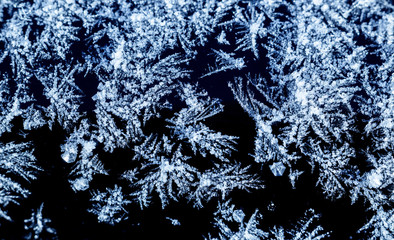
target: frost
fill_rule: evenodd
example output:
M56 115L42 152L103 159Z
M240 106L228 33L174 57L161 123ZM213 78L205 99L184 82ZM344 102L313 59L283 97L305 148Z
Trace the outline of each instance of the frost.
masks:
M124 215L128 212L123 208L131 202L123 197L122 188L115 185L114 189L107 188L105 192L99 192L101 191L94 192L93 197L90 199L93 203L93 207L88 211L98 216L97 217L99 222L104 222L112 225L121 221L128 218Z
M257 208L254 212L248 219L242 209L236 209L234 204L230 204L229 201L222 204L219 204L218 209L215 213L215 225L219 232L219 238L213 238L209 235L209 239L216 240L233 239L246 240L269 239L283 240L287 239L302 240L315 240L324 239L330 236L329 233L325 233L323 227L316 225L316 221L320 218L320 215L316 214L313 209L310 209L305 212L305 216L298 221L292 228L287 229L275 226L267 231L262 230L259 225L259 221L263 218L262 217Z
M215 225L219 231L219 238L212 238L210 235L208 239L217 240L231 239L248 240L252 240L265 239L269 234L258 228L259 221L262 217L257 210L247 219L244 219L245 215L243 211L239 209L235 209L235 205L230 205L230 202L228 202L219 205L216 213L215 211ZM236 221L238 229L232 229L226 224Z
M394 235L393 231L394 227L394 213L392 209L388 211L385 210L381 208L377 210L375 215L371 218L369 222L360 229L359 232L364 232L368 231L370 236L369 237L374 240L377 239L386 239L390 240L394 239Z
M231 45L230 44L226 38L226 34L223 30L217 37L217 39L218 43L227 45Z
M154 194L158 194L163 208L170 204L170 200L178 201L180 199L185 198L194 203L195 207L203 207L204 203L218 196L224 198L235 189L241 189L262 188L257 176L248 173L248 167L241 168L239 164L231 163L231 153L235 148L235 137L222 134L211 129L202 122L207 119L221 112L223 107L216 99L210 99L205 91L200 91L196 85L186 84L180 84L178 90L180 100L187 105L175 113L173 117L166 120L167 126L171 131L170 136L164 135L151 135L147 137L139 144L135 145L134 150L135 155L133 159L139 161L140 167L123 173L123 177L129 180L132 190L131 197L140 204L141 208L149 205ZM213 164L205 169L196 168L193 157L189 155L191 149L195 156L200 156L204 158L213 157L215 161L226 162L228 165ZM177 141L183 141L179 145Z
M286 168L283 164L284 163L278 162L276 163L275 163L271 165L270 166L271 171L274 175L275 176L282 176Z
M44 87L44 91L45 95L50 102L50 105L46 109L46 114L50 119L48 122L49 126L51 127L55 121L56 121L66 129L70 128L80 117L81 114L78 110L80 102L80 96L76 94L80 90L75 84L73 76L75 72L80 68L77 66L72 69L60 69L57 65L53 71L46 69L40 69L36 76L37 76L39 81L41 82ZM50 72L48 75L47 71Z
M25 110L27 111L23 114L25 115L25 119L23 123L23 128L26 130L30 130L39 128L45 125L46 123L42 114L41 111L40 111L36 109L32 106Z
M168 217L165 218L170 221L173 226L180 226L181 224L178 219L175 219Z
M178 148L171 159L164 157L157 157L154 159L149 159L149 162L142 169L148 168L148 169L153 167L154 170L144 178L141 178L136 184L139 189L134 195L138 198L141 206L147 206L148 202L146 196L154 191L158 193L162 203L163 208L167 205L170 199L177 200L178 196L184 195L190 191L191 184L194 181L197 170L191 166L185 163L188 159L181 155L180 148Z
M92 127L91 126L86 119L80 122L80 126L73 131L66 140L65 144L61 145L62 152L63 152L61 156L64 161L69 164L74 163L74 167L70 174L76 178L74 179L68 179L72 187L75 191L84 191L88 189L90 181L92 181L94 175L98 174L102 174L104 175L108 174L103 165L99 159L97 154L94 153L95 148L96 150L97 135L91 133L88 129ZM85 139L89 136L89 140Z
M377 188L381 186L382 184L382 179L383 179L382 175L376 172L372 172L374 173L371 173L368 177L369 186L372 188Z
M302 240L316 240L325 239L331 235L329 233L325 233L323 227L319 225L316 226L316 222L320 217L320 215L316 214L313 209L310 209L305 212L305 216L300 220L297 223L292 229L285 230L281 227L275 227L269 232L272 234L269 239L283 240L287 239Z
M236 137L221 134L220 132L216 132L210 129L204 124L200 122L207 118L222 112L223 107L216 99L212 100L208 97L203 98L207 93L202 92L199 98L198 96L195 89L190 84L183 87L183 93L181 93L181 98L185 99L188 108L183 109L178 113L176 118L174 118L167 121L174 126L168 126L174 130L174 134L178 136L179 139L186 139L191 144L193 152L196 154L197 151L205 157L207 152L221 160L226 161L227 157L231 155L231 151L235 149L235 141Z
M322 5L322 0L313 0L313 4L318 5L316 6Z
M235 53L227 53L221 50L217 50L213 49L212 50L216 57L216 65L212 67L209 67L209 72L200 77L204 78L209 76L215 74L225 71L232 70L240 70L245 67L245 62L243 58L236 58L234 57Z
M84 191L88 189L89 187L89 179L83 178L85 177L81 177L76 179L72 181L71 180L72 186L72 188L77 191Z
M27 184L25 183L36 179L36 175L40 168L36 166L36 159L29 149L29 143L23 143L18 144L14 143L8 143L6 144L0 143L0 169L3 171L0 175L0 217L11 221L11 218L7 214L7 210L5 209L10 203L18 204L17 199L21 197L26 198L31 193L21 184Z
M25 239L58 239L57 236L56 230L54 228L50 227L51 221L50 219L46 218L43 217L43 210L44 204L42 203L38 209L32 213L30 218L24 220L25 224L24 229L29 232L26 234Z
M69 210L69 197L82 206L87 193L93 194L90 211L98 217L98 221L115 224L128 217L126 205L141 207L143 214L160 203L162 208L172 209L177 202L208 211L212 201L225 202L246 192L262 198L260 202L272 202L271 196L261 190L264 185L287 178L294 193L303 194L304 178L310 180L335 205L338 200L361 204L360 213L364 212L369 218L359 232L372 239L392 239L392 216L394 176L394 145L393 12L393 4L386 0L327 1L317 0L280 1L276 0L247 1L239 0L107 0L58 0L16 1L2 0L0 7L0 217L18 223L19 216L11 217L13 206L23 202L22 211L38 198L52 199L53 190L40 191L41 183L28 187L29 182L42 176L46 186L54 178L69 185L56 185L57 189L70 188L74 190L58 204ZM259 211L252 212L226 203L221 205L215 219L219 232L218 239L320 239L329 236L313 223L319 218L312 210L292 228L285 225L269 229L259 225ZM25 224L31 233L26 238L44 239L45 224L50 223L42 216L43 204ZM239 104L253 123L254 132L250 134L248 123L235 104ZM179 226L179 220L167 217L171 224ZM281 205L267 206L271 214ZM97 191L109 184L116 187ZM25 201L31 191L38 191ZM274 191L288 191L281 188Z
M195 206L199 207L203 207L203 201L209 201L212 197L217 196L221 196L222 201L232 190L237 189L247 190L252 189L258 189L263 188L263 186L256 175L247 174L249 168L241 168L239 164L234 164L232 165L224 165L218 166L214 169L206 171L199 176L200 182L193 184L197 187L189 198L195 202Z
M246 10L244 14L242 14L240 9L237 10L237 16L234 21L237 28L242 29L236 33L242 36L237 39L236 43L238 46L236 50L240 50L244 51L248 50L252 50L256 58L259 58L259 52L258 39L264 37L268 33L264 25L264 21L267 19L262 9L256 8L253 3L249 3Z

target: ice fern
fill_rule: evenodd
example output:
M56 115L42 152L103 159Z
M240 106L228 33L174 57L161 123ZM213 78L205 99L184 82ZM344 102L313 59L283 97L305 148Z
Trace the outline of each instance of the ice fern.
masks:
M50 226L51 224L51 220L43 217L43 211L44 203L42 203L38 209L33 211L30 218L24 220L25 225L24 228L27 233L25 236L25 239L49 239L53 240L58 239L56 230Z
M210 99L205 91L197 91L197 87L189 84L180 84L179 89L179 99L185 102L186 107L175 113L173 117L167 120L167 127L172 130L170 136L164 135L150 135L141 144L134 147L135 154L134 159L141 163L141 167L134 169L130 176L130 170L124 174L135 190L131 195L140 203L141 207L148 205L154 191L158 194L163 208L168 204L170 199L177 201L183 196L193 202L196 207L202 207L203 203L214 197L220 196L224 199L233 189L242 189L261 188L262 186L256 175L248 174L247 168L243 168L238 164L230 160L231 153L234 149L236 137L225 135L212 130L203 123L204 120L217 114L223 110L222 106L217 99ZM197 168L197 164L191 154L204 157L201 161L206 161L207 157L217 162L206 169ZM227 164L219 164L224 162Z
M305 216L298 221L292 228L287 229L275 226L265 231L261 227L259 223L263 217L256 208L254 212L248 219L245 213L242 209L237 209L235 205L228 201L219 205L216 213L215 211L215 225L218 230L219 234L218 238L209 237L208 239L217 240L217 239L224 240L230 239L233 240L247 240L268 239L283 240L287 239L300 240L314 240L327 239L330 235L324 231L323 227L317 225L316 220L321 216L315 213L313 209L310 209L305 212Z
M124 219L127 219L126 213L125 206L131 202L127 200L123 196L122 188L116 185L113 189L107 188L105 192L98 191L93 193L91 200L93 203L93 207L88 211L97 215L99 222L103 222L108 223L112 225L119 222Z
M0 167L1 171L0 178L0 217L12 221L11 216L8 216L6 207L11 204L18 204L18 199L27 197L30 193L30 192L24 185L28 184L31 180L35 180L37 174L41 169L36 164L36 159L32 152L28 143L15 143L11 142L6 144L0 143Z
M94 175L99 174L105 175L109 173L104 169L103 163L99 160L98 155L94 153L96 146L98 142L97 135L89 133L91 132L88 130L92 128L86 119L81 121L79 128L75 128L73 132L69 136L65 143L61 147L62 153L61 158L67 163L74 163L74 167L70 174L74 177L69 179L69 181L74 191L84 191L89 188L89 184L92 180Z
M361 216L351 214L355 227L341 230L323 209L316 209L332 229L331 238L393 239L394 127L393 31L394 27L393 4L387 0L324 1L320 0L263 0L255 1L233 0L90 0L2 0L0 4L0 215L3 220L0 235L10 239L33 238L40 239L45 231L50 235L55 232L43 216L43 204L25 223L28 233L10 233L7 224L22 224L17 215L44 201L47 210L57 212L50 199L64 210L75 209L74 203L89 210L72 216L62 224L53 218L60 238L71 239L77 228L70 223L88 224L106 223L110 225L130 226L129 232L146 232L158 226L193 229L193 236L200 236L204 229L190 225L188 219L213 214L212 204L217 201L221 203L215 215L217 234L210 239L321 239L330 237L315 221L319 218L312 210L293 227L287 227L285 217L274 227L265 225L261 215L271 218L278 213L272 208L267 215L264 204L278 202L294 193L312 206L323 206L317 201L329 201L334 207L348 202L350 213L355 207ZM182 216L168 213L179 206L186 208ZM146 212L156 214L154 224ZM168 228L168 233L181 234ZM232 206L228 199L237 199ZM279 212L287 208L278 205ZM257 209L254 213L244 209Z
M293 228L285 230L281 227L274 227L270 232L270 239L281 240L289 239L298 240L314 240L327 239L331 234L324 232L323 227L319 225L315 226L317 221L320 217L320 215L316 214L313 209L310 209L305 212L305 216L295 224Z
M208 239L215 240L225 240L229 239L238 240L253 240L264 239L268 237L268 233L258 228L259 222L262 216L258 213L257 209L250 217L245 219L246 215L241 209L235 209L235 205L231 204L229 201L222 204L219 204L217 212L215 212L215 225L219 230L219 238L214 238L210 236ZM238 228L231 229L228 225L228 223L235 223Z

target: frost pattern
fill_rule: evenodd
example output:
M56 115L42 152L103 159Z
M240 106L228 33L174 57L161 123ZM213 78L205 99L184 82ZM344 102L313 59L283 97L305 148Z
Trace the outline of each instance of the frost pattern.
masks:
M163 208L186 199L194 208L202 208L214 200L226 202L236 190L259 192L263 187L265 178L279 180L287 177L295 192L303 175L310 176L324 196L334 201L340 199L362 202L365 212L371 216L358 231L373 239L393 239L392 215L394 176L394 105L393 51L394 35L393 4L386 0L327 1L315 0L280 1L276 0L245 1L239 0L141 0L132 2L127 0L62 0L14 1L0 1L0 217L11 221L6 208L30 194L27 183L43 174L51 175L55 166L66 171L67 181L76 196L92 193L92 206L90 210L99 220L113 225L127 218L128 208L135 204L144 209L158 202ZM321 227L311 228L311 221L319 217L310 211L311 217L303 220L290 231L279 226L264 232L258 229L258 210L246 221L246 213L225 202L216 214L221 239L258 239L273 235L278 239L318 239L329 236L321 233ZM221 99L212 95L224 96L229 91L255 124L253 153L238 153L243 138L216 129L211 122L229 112L227 95ZM57 151L58 156L50 156L52 162L37 158L31 149L41 145L40 134L48 131L58 137L56 149L39 149L37 157ZM28 222L35 233L29 237L37 238L47 221L42 218L42 206ZM229 229L220 216L239 225L239 229ZM178 225L176 219L168 218L174 225ZM41 170L40 163L47 168ZM106 187L107 191L96 191Z
M331 235L329 233L325 233L323 227L319 225L316 226L316 222L320 217L320 215L316 214L313 209L310 209L305 212L305 216L300 220L297 223L292 229L285 230L281 227L274 227L270 232L270 239L283 240L287 239L302 240L316 240L325 239Z
M230 201L219 205L216 213L215 214L215 224L219 231L219 238L214 238L210 237L207 239L218 240L232 239L247 240L251 240L264 239L268 237L268 233L258 228L259 220L262 216L258 213L258 209L253 213L249 219L245 219L245 213L239 209L235 209L235 205L230 205ZM229 222L233 222L237 224L238 228L233 230L226 224Z
M187 108L182 108L171 118L167 120L167 126L171 131L171 135L150 135L141 144L134 147L135 154L134 159L141 163L141 167L124 173L124 177L129 180L134 191L131 196L137 200L141 207L147 207L154 192L158 194L163 208L167 206L171 199L177 201L182 197L194 202L195 207L203 207L203 203L219 195L223 200L233 189L241 189L245 190L263 188L257 176L248 173L248 168L242 167L234 161L230 161L229 157L234 149L236 137L226 135L214 131L204 124L204 120L223 111L223 107L218 100L209 98L205 91L197 91L197 87L189 84L180 85L179 94L180 100L185 102ZM191 151L196 156L201 156L205 158L217 159L208 169L197 168L192 155L184 154ZM176 142L183 139L182 143Z
M94 175L99 174L107 175L108 174L104 167L102 163L98 158L98 155L94 153L98 141L96 136L91 134L89 130L91 127L87 120L85 119L81 121L79 128L75 128L66 141L66 143L61 146L62 152L61 158L67 163L74 163L74 167L70 174L70 175L74 176L74 179L68 179L74 191L84 191L88 189L90 181L92 181ZM87 137L90 140L86 140Z
M123 198L124 194L123 196L122 188L116 185L113 189L107 188L105 192L98 191L94 193L91 199L93 203L93 208L89 209L89 211L97 215L99 222L103 222L108 223L112 225L119 222L124 219L127 218L126 213L125 206L131 202Z
M393 79L387 68L393 66L391 55L392 35L381 28L388 17L383 11L392 13L393 6L383 1L357 1L351 4L340 5L336 2L324 3L320 1L298 1L281 5L286 11L275 12L263 9L265 16L270 18L270 24L263 26L268 32L266 44L261 46L267 53L269 74L241 77L236 77L234 82L229 84L235 98L256 123L256 132L254 157L255 161L271 168L272 173L276 176L288 175L292 185L296 186L295 179L306 169L297 169L299 161L305 161L310 164L312 173L318 173L317 183L328 197L336 199L349 195L354 203L360 198L366 201L372 211L380 214L391 207L393 198L391 189L393 177L388 171L392 171L393 161L392 151L393 141L392 127L393 107L391 103ZM253 10L261 7L257 3ZM364 163L370 166L365 169ZM372 222L382 218L374 218ZM365 144L360 144L360 138ZM385 26L392 26L392 22ZM383 219L381 224L386 224ZM382 34L380 39L378 32ZM378 236L375 231L374 237Z
M328 238L330 233L325 233L323 227L315 223L319 219L320 215L316 214L313 209L310 209L305 212L305 216L298 221L292 228L288 229L281 227L274 226L273 228L263 231L259 223L263 216L256 209L250 218L246 218L246 215L244 211L240 209L236 209L235 205L228 201L222 204L219 204L217 212L215 212L215 225L219 232L219 237L215 238L209 237L208 239L216 240L218 239L222 240L227 239L248 240L267 239L286 240L284 239L305 240L316 240Z
M25 235L25 239L54 239L52 240L58 239L57 236L56 230L54 228L50 227L51 221L50 219L46 218L43 217L43 210L44 204L42 203L39 208L35 211L33 211L30 218L24 220L25 224L25 230L29 233Z
M31 192L23 186L32 180L36 179L36 175L40 168L36 166L36 159L29 147L29 143L8 143L6 144L0 143L0 169L3 171L0 175L0 217L12 221L11 217L7 215L7 210L5 209L10 203L17 204L20 197L26 198Z

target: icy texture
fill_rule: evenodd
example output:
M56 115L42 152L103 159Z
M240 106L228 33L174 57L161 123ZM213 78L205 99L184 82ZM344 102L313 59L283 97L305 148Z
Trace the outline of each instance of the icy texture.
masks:
M264 239L268 237L268 233L258 228L259 220L262 216L258 213L258 209L247 219L245 219L245 213L239 209L235 209L235 205L231 205L229 201L222 204L220 204L216 213L215 214L215 224L219 231L219 238L214 238L210 237L207 239L216 240L223 240L227 239L242 240L253 240ZM237 223L238 228L233 230L226 224L230 223Z
M312 217L302 221L290 231L280 226L264 231L258 229L259 210L249 215L226 202L231 198L248 192L269 201L277 195L263 192L264 185L284 181L296 192L304 179L312 181L316 188L309 189L332 201L346 201L359 204L367 217L357 232L373 239L393 239L394 169L394 66L393 3L387 0L326 1L318 0L297 0L291 1L269 0L252 1L234 0L91 0L14 0L2 0L0 4L0 218L12 221L7 209L30 195L29 182L38 179L38 186L53 177L57 188L67 188L78 201L91 201L90 212L97 216L98 221L114 225L133 216L129 209L155 207L170 208L179 202L200 210L217 200L221 204L216 216L220 239L259 239L273 235L277 239L318 239L326 237L320 226L314 228L309 225L318 216L311 212ZM37 238L47 222L42 216L42 205L26 226L34 231L30 237ZM228 227L222 218L239 226L238 230ZM254 125L250 134L247 120L240 108ZM180 227L178 219L165 217L173 224Z
M307 210L304 217L299 220L293 227L294 228L287 229L275 226L271 229L264 231L259 224L262 216L257 209L254 212L249 218L244 218L247 216L242 209L236 209L235 205L228 201L223 204L219 204L217 212L215 214L215 225L219 230L219 238L213 238L209 235L208 239L217 240L231 239L232 240L247 240L270 239L283 240L287 239L300 240L316 240L323 239L329 236L329 233L325 233L323 227L316 225L316 220L320 219L320 215L316 214L313 209Z
M93 208L88 211L97 215L99 222L103 222L108 223L113 225L113 224L117 223L126 218L127 219L126 211L124 207L131 202L125 199L121 187L115 185L114 189L107 188L105 192L98 191L93 193L91 200L93 203Z
M28 233L26 234L25 239L49 239L53 240L58 239L57 236L56 230L54 228L50 227L51 221L50 219L46 218L43 217L43 213L42 213L44 205L43 202L36 211L33 211L30 218L24 220L25 224L25 229Z
M18 144L14 143L10 143L4 144L0 143L0 167L1 171L0 176L0 217L11 221L11 217L7 215L7 210L5 209L10 203L18 204L18 198L22 197L25 198L31 193L24 185L30 181L36 179L36 176L40 168L36 166L36 160L31 150L29 150L29 144L25 143Z
M313 209L310 209L305 212L305 216L298 221L292 229L285 230L281 227L274 227L270 232L270 239L281 240L289 239L298 240L317 240L324 239L330 236L330 234L325 232L322 226L318 225L316 227L316 221L318 221L321 215L316 214Z

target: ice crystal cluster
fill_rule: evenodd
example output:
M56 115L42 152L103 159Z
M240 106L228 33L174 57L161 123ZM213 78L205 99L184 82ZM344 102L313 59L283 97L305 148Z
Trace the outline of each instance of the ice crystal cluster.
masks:
M394 239L394 6L391 0L255 0L0 0L0 239L154 239L154 233L170 239L219 239L244 240L267 239Z

